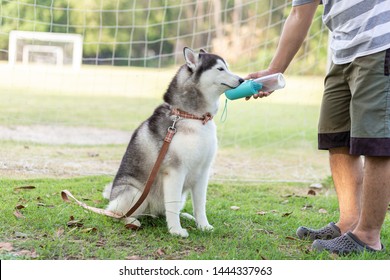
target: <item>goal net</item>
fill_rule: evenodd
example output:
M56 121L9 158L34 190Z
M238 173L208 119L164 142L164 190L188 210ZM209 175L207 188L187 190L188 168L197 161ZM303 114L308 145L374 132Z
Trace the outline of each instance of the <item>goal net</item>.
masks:
M181 63L183 46L188 46L197 49L203 48L221 55L238 70L251 71L265 67L272 57L285 19L291 6L291 0L211 0L93 0L89 1L67 0L0 0L0 59L7 59L8 51L8 43L10 32L16 30L70 34L78 34L84 38L83 49L83 64L116 65L151 67L165 67ZM322 73L326 63L326 47L327 37L321 22L321 15L319 11L308 37L291 71L306 73ZM58 42L58 38L53 34L52 42Z
M110 118L125 101L130 107L139 97L155 100L154 105L158 103L178 65L183 63L182 48L187 46L197 50L202 48L218 54L228 60L231 70L243 75L266 68L274 54L284 22L291 8L291 0L90 0L86 1L72 0L0 0L0 103L17 104L17 98L31 100L26 110L19 111L11 108L0 117L0 128L15 128L31 129L36 132L48 125L53 134L57 127L84 127L121 130L133 129L140 123L135 121L129 127L118 125L118 119ZM287 72L287 84L307 93L307 102L301 99L293 102L312 104L318 101L308 92L321 92L312 85L313 79L305 79L303 75L323 75L327 64L327 46L328 34L322 23L320 6L305 42ZM243 164L242 157L249 159L259 153L274 160L276 155L266 155L270 145L258 143L258 132L249 132L245 135L234 135L231 119L240 116L253 121L263 117L258 109L250 110L243 105L238 102L229 105L227 122L219 125L220 145L223 156L234 158L239 154L244 155L235 161ZM283 171L271 173L271 169L282 163L282 152L277 162L269 169L270 173L242 171L247 167L225 167L224 172L228 177L246 180L311 180L323 175L310 170L318 163L309 163L303 174L295 170L292 175L285 175ZM108 98L103 103L108 107L116 101L120 103L110 114L101 109L100 113L107 117L105 121L91 109L80 112L78 119L72 111L95 102L100 98ZM279 130L283 146L293 137L297 142L305 142L312 150L313 141L307 144L305 132L295 131L288 135ZM144 106L134 105L130 115L121 115L123 120L134 118L138 121L147 114L140 112ZM17 66L22 63L33 66L38 63L48 65L48 69L31 71ZM262 128L263 139L271 139L275 131L274 123ZM34 155L35 159L47 162L26 164L49 169L46 156ZM285 94L286 99L282 101L281 94L265 102L280 102L284 104L294 99ZM0 142L19 138L15 136L6 137L7 133L0 131ZM70 65L79 70L75 72L67 71L65 65ZM99 171L112 174L116 166ZM14 169L23 169L24 164L14 162ZM38 102L44 94L57 98L46 98L44 102ZM300 77L295 84L291 82L296 74ZM311 123L310 116L301 121ZM234 124L242 128L242 122ZM124 100L112 97L130 98ZM292 165L297 166L297 162L292 161ZM90 96L96 96L92 102ZM306 145L302 152L307 152ZM48 138L49 134L41 133ZM95 174L92 167L90 173Z

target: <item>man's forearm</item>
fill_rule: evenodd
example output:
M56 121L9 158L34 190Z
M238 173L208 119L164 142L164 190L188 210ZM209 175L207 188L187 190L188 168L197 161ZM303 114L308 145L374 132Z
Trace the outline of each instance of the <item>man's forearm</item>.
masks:
M287 68L302 44L305 39L313 19L314 15L320 1L315 2L317 3L312 3L294 7L287 19L284 26L279 42L275 55L273 59L270 64L268 69L273 72L284 72Z

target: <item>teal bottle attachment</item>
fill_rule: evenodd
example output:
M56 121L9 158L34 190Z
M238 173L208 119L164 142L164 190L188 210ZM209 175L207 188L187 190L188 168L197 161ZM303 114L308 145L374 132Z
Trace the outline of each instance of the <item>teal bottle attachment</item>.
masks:
M233 100L249 96L251 96L254 94L258 93L258 91L262 88L262 84L254 82L253 80L246 80L237 87L236 88L225 91L225 94L228 99Z

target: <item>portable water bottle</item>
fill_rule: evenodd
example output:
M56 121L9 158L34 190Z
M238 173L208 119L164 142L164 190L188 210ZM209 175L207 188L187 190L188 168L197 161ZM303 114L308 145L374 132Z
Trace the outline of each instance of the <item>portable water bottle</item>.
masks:
M266 92L270 92L275 90L280 89L285 87L285 79L281 73L278 73L266 76L253 80L247 80L234 89L226 90L225 94L228 99L233 100L254 95L260 90Z

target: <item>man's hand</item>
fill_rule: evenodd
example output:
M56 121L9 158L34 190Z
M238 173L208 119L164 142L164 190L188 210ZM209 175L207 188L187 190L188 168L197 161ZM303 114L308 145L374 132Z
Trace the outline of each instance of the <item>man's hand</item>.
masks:
M267 69L268 70L264 70L257 72L249 74L244 78L245 80L250 79L255 79L272 74L277 73ZM252 96L254 99L261 98L269 96L272 92L264 92L260 90L257 94L252 95ZM248 97L246 97L245 100L248 100L252 97L250 96Z

